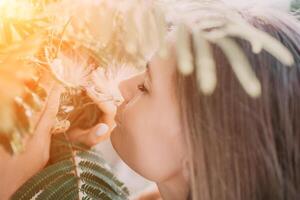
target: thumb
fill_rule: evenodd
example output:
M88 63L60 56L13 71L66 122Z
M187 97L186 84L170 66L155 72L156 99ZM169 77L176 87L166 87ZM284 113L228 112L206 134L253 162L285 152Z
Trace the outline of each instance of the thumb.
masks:
M108 125L104 123L101 123L94 127L85 134L80 135L76 140L77 141L85 144L89 146L93 146L109 138L110 137L111 129Z

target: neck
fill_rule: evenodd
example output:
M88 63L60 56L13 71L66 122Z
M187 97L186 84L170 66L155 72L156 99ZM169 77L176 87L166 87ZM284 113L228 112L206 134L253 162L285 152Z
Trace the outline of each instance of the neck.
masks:
M158 183L157 184L159 191L163 200L185 200L188 198L189 186L189 185L186 179L182 174L183 173L179 173L169 178L168 180Z

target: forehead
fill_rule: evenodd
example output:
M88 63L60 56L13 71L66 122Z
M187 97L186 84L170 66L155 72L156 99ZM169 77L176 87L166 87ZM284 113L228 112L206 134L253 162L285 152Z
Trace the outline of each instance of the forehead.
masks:
M149 71L155 75L160 74L167 77L164 78L172 77L174 74L176 70L177 65L176 60L176 54L175 50L174 43L171 39L169 42L168 40L168 47L167 45L168 51L168 55L165 57L161 57L158 53L153 56L149 63Z
M151 80L154 90L155 92L156 90L156 94L160 94L160 96L164 96L164 98L173 101L171 102L176 101L176 80L177 75L176 70L177 66L176 61L175 49L174 48L170 48L168 57L164 58L163 58L157 54L157 55L153 56L153 57L149 63L149 71L152 81Z

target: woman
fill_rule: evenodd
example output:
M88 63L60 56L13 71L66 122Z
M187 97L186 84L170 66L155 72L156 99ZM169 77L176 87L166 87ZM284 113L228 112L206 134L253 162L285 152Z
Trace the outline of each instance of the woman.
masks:
M186 77L177 71L176 51L173 47L174 43L171 38L169 42L170 52L169 57L163 59L158 56L154 56L149 63L146 71L121 83L120 88L125 101L118 109L117 116L114 105L108 102L99 104L106 115L103 120L108 125L100 124L101 133L90 134L86 138L87 143L94 144L96 140L107 136L100 136L104 131L108 133L112 130L111 136L112 144L121 157L130 167L143 176L157 183L162 198L167 200L186 199L224 200L229 199L246 200L271 199L284 199L295 200L300 198L300 125L298 121L300 117L300 30L298 22L291 25L292 20L287 18L281 20L275 16L270 20L245 14L245 18L256 27L267 32L279 40L293 53L295 64L292 68L287 68L274 58L265 52L258 55L253 54L250 46L246 41L236 40L243 48L262 84L262 96L255 99L248 96L237 81L222 51L214 45L213 51L217 67L218 77L218 87L212 95L206 96L199 92L195 73ZM14 190L43 166L48 157L50 136L49 131L53 124L58 105L59 88L55 88L57 92L49 102L53 107L47 109L49 113L40 121L33 144L41 144L42 146L29 145L28 153L23 154L24 159L15 159L9 156L0 157L0 161L8 163L4 171L3 183L0 187L5 193L1 194L1 198L5 198ZM15 160L20 160L22 164L29 160L37 161L24 166L18 165ZM46 156L32 156L41 152ZM10 179L18 181L9 183ZM45 147L45 151L41 151L41 147ZM117 126L113 125L116 118ZM32 158L42 158L37 160Z
M226 200L224 199L249 200L284 199L293 200L300 199L300 76L300 24L287 17L273 16L269 18L259 17L249 14L243 13L244 18L255 27L268 33L284 44L293 54L296 64L291 68L287 68L266 52L253 54L249 43L243 40L235 39L242 47L262 84L262 95L258 98L252 98L248 96L236 79L225 56L217 46L212 47L217 69L218 85L216 91L210 96L203 95L197 88L196 72L188 76L181 75L177 69L176 51L173 47L175 42L170 39L169 45L172 50L168 58L164 59L158 56L154 56L149 63L146 71L121 83L120 88L124 101L118 109L115 119L117 126L112 130L111 140L115 149L123 160L133 169L146 178L156 182L162 198L168 200L185 199ZM115 111L107 108L112 105L107 103L98 103L102 109L106 110L107 119L114 119Z

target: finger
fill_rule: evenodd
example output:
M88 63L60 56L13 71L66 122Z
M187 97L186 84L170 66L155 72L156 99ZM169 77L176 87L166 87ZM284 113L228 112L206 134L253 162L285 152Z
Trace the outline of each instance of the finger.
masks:
M54 80L49 80L49 77L43 76L43 79L40 80L39 83L44 90L46 91L47 95L46 99L42 104L42 109L38 112L37 112L32 116L31 120L32 124L34 124L36 130L36 127L41 118L45 111L49 103L49 99L52 94L53 96L54 90L55 92L59 92L60 91L57 91L58 86L60 88ZM62 92L61 90L60 92Z
M92 129L83 130L79 128L74 128L76 129L73 129L67 132L69 133L67 133L69 140L75 142L73 141L78 141L78 138L85 135L86 136L91 130Z
M63 88L62 87L58 85L54 85L50 92L46 101L45 107L40 115L40 117L36 127L34 136L32 140L35 145L36 148L40 150L39 158L43 164L44 165L48 161L49 157L49 153L51 137L51 129L54 124L56 120L56 115L58 111L59 105L60 95L63 90Z
M91 137L95 139L93 140L95 144L99 143L109 138L110 136L110 132L111 134L112 129L108 124L104 123L101 123L97 125L90 133Z
M76 141L80 142L89 146L93 146L109 138L111 131L110 127L107 124L101 123L99 124L93 128L92 129L88 134L79 136Z
M45 134L49 134L51 128L54 124L56 119L56 117L59 107L60 100L60 96L63 90L63 87L60 85L56 83L55 83L50 91L43 110L42 111L39 115L39 118L37 122L36 128L36 132L41 132Z
M53 88L55 83L52 81L53 82L49 82L49 85L48 83L47 87L42 86L45 91L46 91L47 95L45 102L44 100L42 104L42 109L35 113L34 114L31 118L30 120L35 127L34 128L35 130L37 126L41 118L41 117L45 111L48 101L49 96Z

